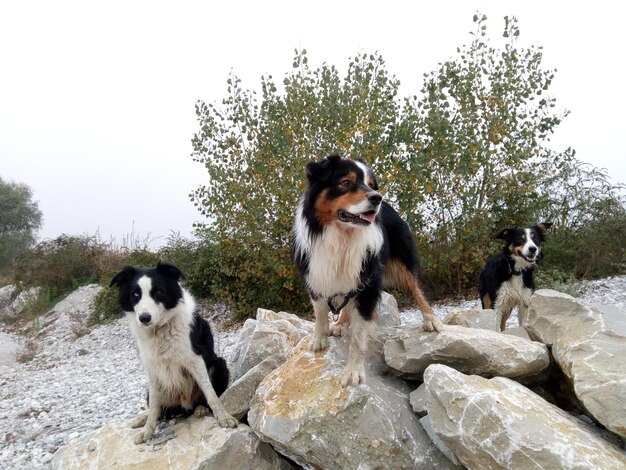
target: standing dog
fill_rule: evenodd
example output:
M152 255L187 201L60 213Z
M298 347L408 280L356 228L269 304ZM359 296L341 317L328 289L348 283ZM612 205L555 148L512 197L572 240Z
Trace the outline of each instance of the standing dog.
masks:
M348 362L340 380L343 386L358 384L365 381L364 362L370 337L374 332L375 309L384 286L396 286L412 294L422 312L425 331L441 331L442 324L433 313L420 288L416 275L418 266L417 249L410 229L393 208L382 200L375 177L367 165L359 160L344 159L336 154L317 162L310 162L306 168L308 186L298 207L293 228L294 258L300 272L303 276L315 311L316 321L310 350L317 351L328 347L329 325L328 313L332 311L336 316L343 307L352 325Z
M139 269L128 266L113 277L110 285L119 287L119 305L130 321L130 328L137 342L140 358L148 377L149 391L148 397L149 413L138 416L130 426L144 428L135 438L136 445L145 442L153 436L158 420L180 414L188 416L200 405L209 406L222 427L235 427L238 421L227 413L218 397L228 386L229 374L225 360L215 354L212 334L209 324L197 314L193 297L179 285L179 281L183 274L176 266L159 262L154 269Z
M502 332L506 329L506 323L514 307L518 306L518 316L520 327L525 321L528 305L535 288L533 276L534 270L538 263L543 259L542 244L546 240L545 231L553 224L544 222L528 228L520 228L516 227L504 229L495 238L507 241L502 252L488 259L485 266L480 274L479 285L479 293L483 309L495 309Z

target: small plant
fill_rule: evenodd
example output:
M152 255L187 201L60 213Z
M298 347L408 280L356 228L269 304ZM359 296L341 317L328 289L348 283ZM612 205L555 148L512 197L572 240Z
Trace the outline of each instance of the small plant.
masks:
M113 323L120 317L120 312L117 300L117 291L116 289L105 286L98 293L93 300L91 306L91 313L87 319L86 325L88 326Z

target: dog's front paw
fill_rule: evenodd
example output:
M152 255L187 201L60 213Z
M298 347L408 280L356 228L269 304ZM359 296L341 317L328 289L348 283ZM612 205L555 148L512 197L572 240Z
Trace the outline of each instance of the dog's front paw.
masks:
M365 373L363 369L352 369L346 368L342 374L340 378L340 382L343 388L349 385L354 386L365 382L366 378Z
M345 324L335 323L330 325L329 330L329 336L333 336L340 337L347 335L348 325Z
M152 438L154 434L152 430L150 430L142 429L142 430L138 432L134 439L134 443L138 445L146 442Z
M328 337L324 335L325 336L320 336L316 334L315 334L312 339L310 345L310 350L313 352L319 351L327 348L328 346Z
M220 427L227 428L233 428L237 427L239 423L238 420L233 417L224 410L220 412L214 412L216 418Z
M130 427L133 428L139 428L144 426L148 418L148 412L141 414L134 418L130 421Z
M431 332L435 331L436 332L441 332L443 329L443 325L440 320L436 317L435 316L431 316L431 317L424 318L423 325L423 327L424 331Z

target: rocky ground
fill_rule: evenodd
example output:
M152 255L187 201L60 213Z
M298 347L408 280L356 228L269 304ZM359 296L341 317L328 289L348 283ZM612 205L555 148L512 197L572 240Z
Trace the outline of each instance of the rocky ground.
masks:
M39 321L37 336L22 336L6 327L0 327L0 430L0 468L47 468L56 449L74 439L114 421L131 418L145 407L145 392L146 382L128 329L127 320L123 319L114 324L101 326L89 330L84 327L88 302L97 287L88 287L80 289ZM582 299L593 304L626 303L626 276L622 276L583 283L568 288L578 290ZM230 360L239 330L216 332L216 346L220 354ZM435 312L442 318L454 309L477 307L477 299L436 305ZM419 311L408 310L402 313L403 322L408 324L421 321ZM510 320L510 325L516 325L517 319L513 316ZM17 355L20 361L9 360Z

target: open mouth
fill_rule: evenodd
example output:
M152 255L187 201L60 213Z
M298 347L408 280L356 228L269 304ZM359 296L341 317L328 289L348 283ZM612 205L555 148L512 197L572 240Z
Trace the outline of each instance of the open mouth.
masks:
M537 258L536 254L532 254L524 255L522 253L521 257L528 262L534 263L535 262Z
M340 221L347 223L351 223L357 225L363 225L367 226L374 222L377 212L376 210L371 210L355 214L349 212L342 209L338 210L338 217Z

